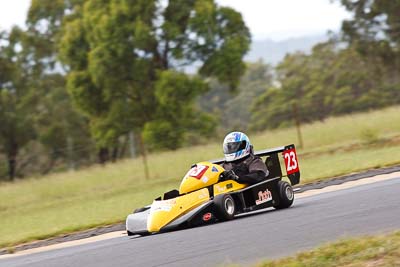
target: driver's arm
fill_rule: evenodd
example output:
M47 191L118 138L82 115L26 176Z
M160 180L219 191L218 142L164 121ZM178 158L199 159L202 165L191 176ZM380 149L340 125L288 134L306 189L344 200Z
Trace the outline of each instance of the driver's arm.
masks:
M254 184L262 181L265 180L266 176L268 176L269 172L266 165L265 164L262 160L261 158L257 157L249 164L248 170L249 168L249 172L248 174L240 175L238 182L243 183L250 184Z

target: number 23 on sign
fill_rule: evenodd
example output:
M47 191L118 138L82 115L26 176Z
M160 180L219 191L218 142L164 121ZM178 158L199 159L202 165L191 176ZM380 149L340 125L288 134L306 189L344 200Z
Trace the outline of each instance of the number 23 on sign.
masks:
M283 154L285 162L287 174L289 175L293 173L298 172L299 170L298 162L295 148L294 148L283 151Z

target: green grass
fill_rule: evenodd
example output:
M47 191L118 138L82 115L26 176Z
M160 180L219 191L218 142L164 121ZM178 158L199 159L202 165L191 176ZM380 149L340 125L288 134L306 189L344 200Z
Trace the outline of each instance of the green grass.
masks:
M326 245L310 251L298 254L296 256L262 263L256 266L263 267L332 267L336 266L347 267L356 267L369 266L373 267L396 266L400 266L400 232L396 232L394 233L372 237L362 237L339 241L335 243Z
M175 151L149 154L151 180L145 181L141 159L127 160L105 166L94 166L83 170L49 175L44 177L33 177L11 183L0 183L0 247L8 246L28 241L122 221L135 208L147 204L165 191L178 187L180 181L192 163L204 160L222 157L221 142L182 149ZM300 167L302 175L302 183L361 170L400 163L400 142L395 141L400 138L400 106L378 111L335 118L302 126L302 132L304 137L305 149L298 149ZM251 135L250 138L257 149L275 147L297 142L295 128L274 130ZM378 143L372 144L369 136Z

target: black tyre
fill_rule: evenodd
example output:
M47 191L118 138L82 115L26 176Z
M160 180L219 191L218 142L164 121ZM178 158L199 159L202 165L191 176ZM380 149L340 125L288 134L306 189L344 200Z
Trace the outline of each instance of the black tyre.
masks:
M151 234L148 232L134 233L133 233L129 231L127 231L127 235L130 236L136 235L143 236L147 236Z
M234 200L231 195L227 194L222 194L224 195L217 195L214 199L214 203L216 211L216 216L219 220L224 221L233 219L236 211L236 206Z
M279 196L279 201L278 205L275 205L274 208L277 209L282 209L287 208L291 206L294 200L294 193L293 189L291 185L285 181L279 181L277 185L278 192Z

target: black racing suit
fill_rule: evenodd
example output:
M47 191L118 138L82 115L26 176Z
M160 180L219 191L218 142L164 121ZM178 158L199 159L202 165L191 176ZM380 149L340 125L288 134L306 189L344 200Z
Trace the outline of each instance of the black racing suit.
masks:
M239 177L238 182L246 184L254 184L263 181L268 176L269 172L265 164L260 157L253 155L255 154L251 154L244 158L231 162L225 162L220 165L227 171L233 170L235 174Z

